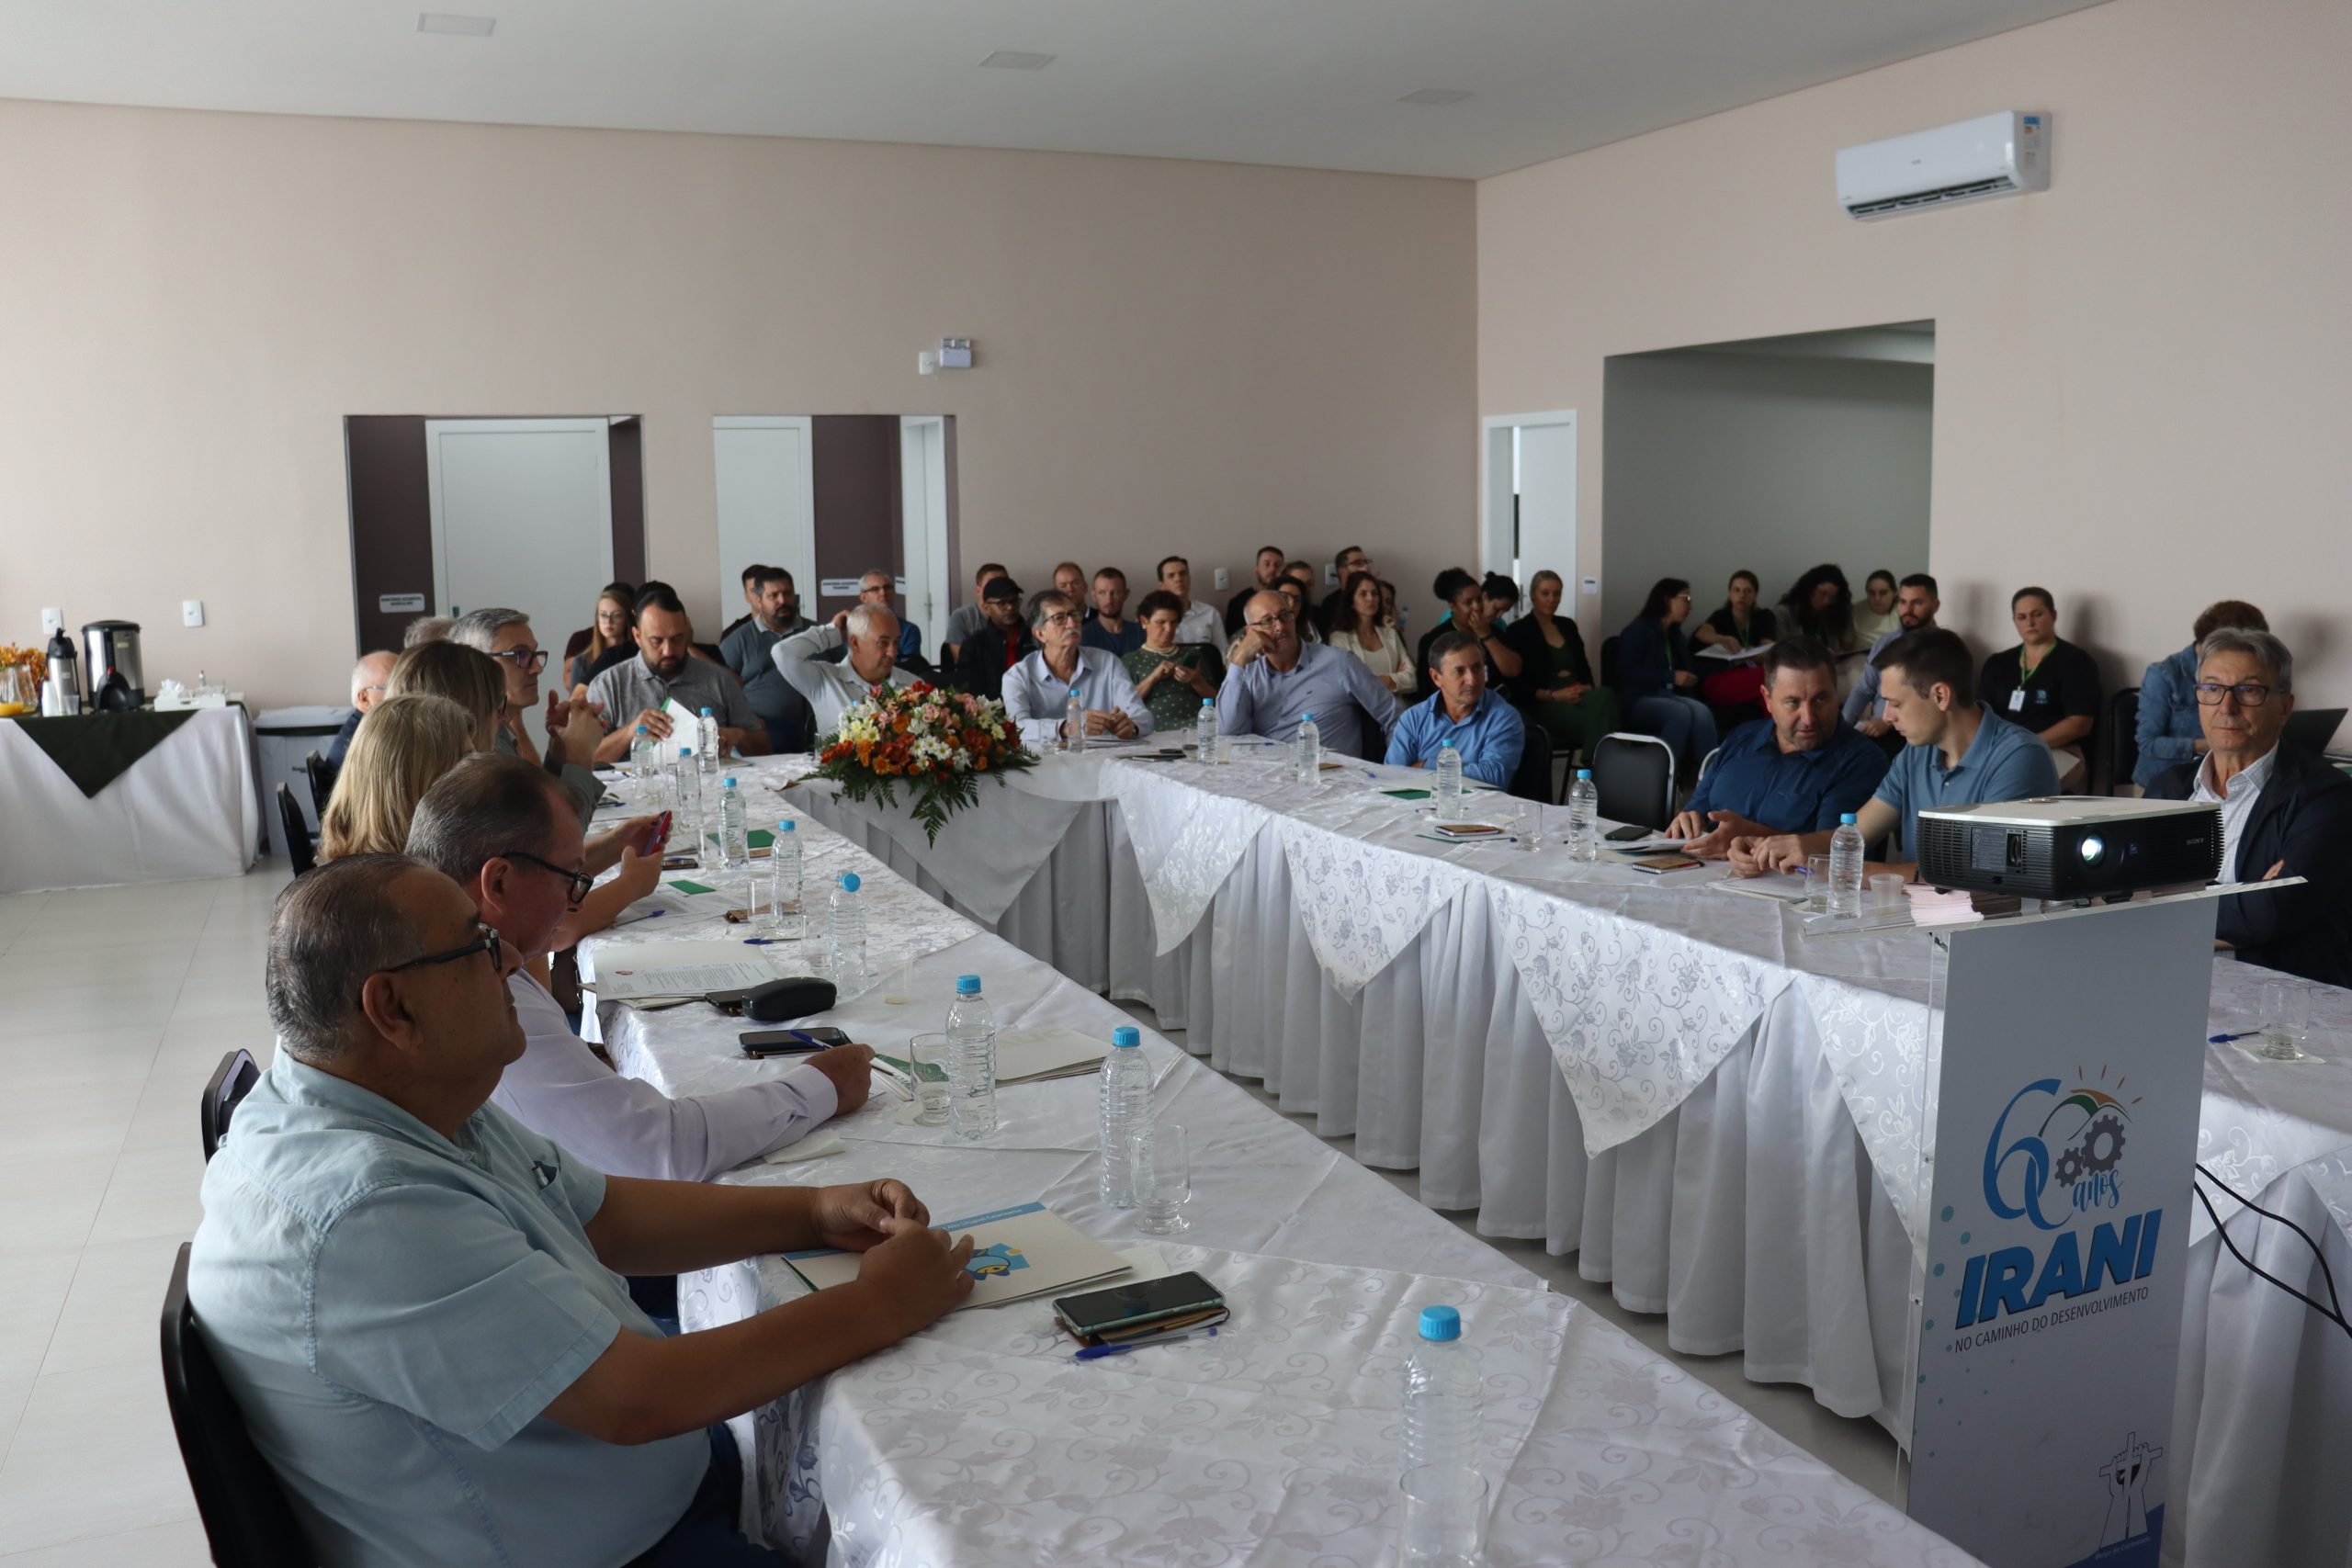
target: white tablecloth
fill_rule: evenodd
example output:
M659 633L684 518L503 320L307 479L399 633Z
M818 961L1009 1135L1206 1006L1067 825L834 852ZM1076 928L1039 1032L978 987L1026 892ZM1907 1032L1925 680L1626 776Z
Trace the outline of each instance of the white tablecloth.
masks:
M1588 1313L1540 1291L1527 1273L1151 1036L1168 1068L1155 1109L1190 1130L1196 1194L1171 1264L1207 1269L1237 1304L1230 1335L1083 1367L1050 1340L1040 1303L967 1313L736 1424L752 1456L752 1523L767 1539L852 1564L1135 1562L1369 1564L1392 1560L1396 1391L1412 1309L1440 1299L1462 1304L1486 1360L1487 1471L1502 1485L1491 1525L1498 1564L1562 1561L1958 1563L1969 1561ZM831 1183L891 1173L907 1179L942 1217L1040 1198L1084 1230L1123 1247L1145 1239L1096 1199L1092 1152L1066 1146L1048 1099L1078 1083L1007 1088L1005 1126L987 1148L911 1134L888 1098L835 1124L845 1151L805 1163L757 1166L727 1179ZM812 867L861 870L877 937L921 952L912 1007L891 1008L872 992L826 1018L887 1047L937 1023L953 974L980 972L1002 1027L1055 1022L1105 1034L1124 1015L1032 957L936 908L859 849L807 828ZM732 1050L738 1024L698 1007L649 1013L606 1003L594 1010L616 1061L674 1090L703 1089L765 1070ZM797 1280L772 1258L682 1280L682 1307L689 1328L732 1321L798 1293ZM707 920L663 932L671 941L710 937Z
M256 859L261 830L251 730L242 706L199 710L93 797L88 796L8 719L0 723L0 893L242 874Z

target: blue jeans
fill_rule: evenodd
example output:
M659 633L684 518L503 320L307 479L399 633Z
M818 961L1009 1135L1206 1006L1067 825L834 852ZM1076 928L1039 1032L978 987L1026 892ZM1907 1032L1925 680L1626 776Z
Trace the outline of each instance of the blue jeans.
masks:
M1639 732L1658 736L1677 751L1680 777L1690 777L1697 763L1718 746L1719 739L1713 716L1705 703L1691 695L1674 694L1646 696L1633 704L1627 716L1632 727Z
M742 1479L740 1456L733 1438L722 1424L708 1427L713 1461L685 1513L655 1545L631 1562L627 1568L784 1568L787 1559L769 1549L753 1543L741 1534L737 1525Z

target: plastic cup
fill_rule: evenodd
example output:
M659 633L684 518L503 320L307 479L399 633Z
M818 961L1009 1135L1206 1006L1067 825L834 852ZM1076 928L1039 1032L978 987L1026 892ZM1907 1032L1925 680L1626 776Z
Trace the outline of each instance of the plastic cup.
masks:
M881 1000L889 1007L909 1005L913 999L913 962L911 954L902 952L884 960Z
M1807 856L1805 863L1809 886L1804 907L1810 912L1826 912L1830 907L1830 857L1825 853Z
M914 1035L909 1043L908 1058L914 1070L917 1111L915 1123L926 1126L946 1125L950 1119L951 1092L948 1073L948 1040L944 1032Z
M2265 1060L2293 1061L2306 1059L2301 1045L2308 1033L2312 1003L2310 992L2301 984L2290 980L2267 981L2263 989L2263 1040L2256 1054Z
M1868 878L1868 884L1871 907L1878 909L1892 909L1900 908L1904 901L1904 878L1898 874L1876 874Z

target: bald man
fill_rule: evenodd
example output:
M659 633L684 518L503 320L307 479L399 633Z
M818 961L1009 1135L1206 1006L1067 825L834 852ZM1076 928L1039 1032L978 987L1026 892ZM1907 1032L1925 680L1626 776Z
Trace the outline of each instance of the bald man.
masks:
M386 682L398 655L389 651L377 651L365 654L352 669L350 682L351 701L355 710L346 719L325 757L330 765L339 769L361 719L383 696Z

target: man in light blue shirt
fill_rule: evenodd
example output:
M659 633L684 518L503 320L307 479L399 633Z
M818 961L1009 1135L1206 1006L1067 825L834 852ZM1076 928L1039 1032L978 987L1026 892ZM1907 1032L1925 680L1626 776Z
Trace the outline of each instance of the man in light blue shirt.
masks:
M1430 672L1436 693L1427 701L1407 709L1396 722L1385 759L1391 766L1434 767L1441 748L1451 744L1459 755L1464 775L1498 788L1508 788L1520 764L1525 743L1525 722L1517 710L1486 685L1486 651L1477 640L1464 633L1448 632L1436 638L1430 648Z
M1365 755L1359 706L1374 719L1383 737L1396 726L1398 708L1393 693L1354 655L1329 645L1302 643L1297 615L1284 594L1269 591L1253 595L1244 609L1244 629L1217 699L1219 733L1287 740L1295 734L1302 716L1312 712L1324 747L1351 755Z
M1924 628L1901 637L1876 657L1888 718L1905 742L1871 799L1856 816L1866 844L1894 834L1897 853L1883 868L1909 874L1917 860L1917 819L1922 808L2010 801L2058 794L2059 779L2050 749L2031 734L1977 704L1973 657L1958 635L1939 628ZM1731 866L1737 875L1800 870L1809 855L1826 852L1834 828L1815 832L1738 839L1731 846Z
M284 1483L311 1552L329 1568L424 1563L460 1568L781 1563L735 1532L740 1481L725 1475L733 1457L706 1429L928 1325L966 1293L968 1240L951 1249L910 1190L895 1180L826 1189L729 1188L603 1176L485 1102L525 1043L504 982L518 960L449 878L401 855L356 855L308 873L280 896L269 939L266 988L280 1049L206 1171L188 1284L198 1325L260 1450ZM808 1245L865 1251L858 1279L711 1334L666 1337L636 1308L616 1271L673 1272Z
M1860 733L1874 739L1890 735L1893 728L1883 711L1883 674L1874 661L1886 648L1911 631L1935 626L1940 602L1937 581L1932 575L1921 571L1905 577L1899 585L1895 605L1899 625L1872 642L1861 673L1843 702L1842 718Z

